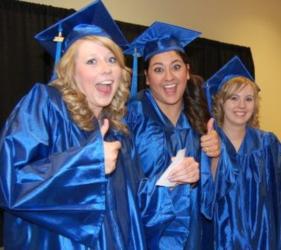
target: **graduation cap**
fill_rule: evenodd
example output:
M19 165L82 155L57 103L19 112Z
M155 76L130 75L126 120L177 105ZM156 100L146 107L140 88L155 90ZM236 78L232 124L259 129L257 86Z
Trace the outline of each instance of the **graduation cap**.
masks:
M85 36L92 35L109 37L121 47L125 49L128 43L118 26L112 18L104 5L100 0L96 0L91 4L67 17L59 21L46 29L35 35L35 39L55 58L55 63L57 63L63 53L77 40Z
M174 50L184 52L184 47L191 42L201 34L200 32L162 22L154 22L151 26L146 29L142 34L135 39L130 44L128 49L124 51L125 54L129 54L134 56L133 69L133 76L131 88L131 95L134 96L137 91L137 57L143 57L145 62L146 61L153 56L160 53Z
M229 61L220 69L204 83L204 86L206 94L209 110L211 114L212 104L212 97L220 90L223 85L231 79L239 76L243 76L253 81L254 82L253 78L247 69L238 56L235 56Z

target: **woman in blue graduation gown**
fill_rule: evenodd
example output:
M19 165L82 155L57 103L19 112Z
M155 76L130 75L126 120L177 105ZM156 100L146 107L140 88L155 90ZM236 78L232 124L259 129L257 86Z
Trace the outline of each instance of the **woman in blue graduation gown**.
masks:
M273 250L281 249L281 145L277 137L272 133L258 129L258 96L259 88L253 81L252 77L238 57L234 57L212 77L206 83L206 89L210 98L209 102L213 109L213 113L219 126L218 130L222 141L222 150L216 178L216 199L214 205L215 249L240 249Z
M5 250L68 249L66 250L99 249L146 249L149 243L145 238L144 230L149 233L160 232L174 217L172 204L167 188L155 187L156 177L144 180L133 145L122 119L125 109L125 103L129 94L128 86L130 81L129 72L125 66L122 51L102 28L93 24L92 15L97 9L109 15L101 2L97 1L85 9L68 17L36 36L51 53L55 51L53 38L60 27L63 32L57 40L62 43L63 55L57 65L55 78L49 85L35 84L31 90L17 105L8 119L1 133L0 150L1 167L0 172L0 205L4 210L4 242ZM111 18L107 17L104 25L113 26L112 31L119 42L124 38ZM66 37L62 37L66 32Z
M212 242L202 241L202 222L201 209L208 218L212 192L212 179L208 157L201 155L200 134L207 133L202 139L202 146L208 148L210 156L218 156L219 148L217 135L210 127L208 134L206 130L208 120L207 105L203 102L202 87L196 79L191 77L188 63L183 47L197 37L200 33L180 27L160 22L156 22L130 44L130 49L124 52L136 55L141 54L145 62L146 83L150 88L140 92L128 103L128 123L134 137L141 164L147 177L161 175L171 163L171 159L176 155L179 150L184 149L185 155L184 161L171 172L168 179L176 184L171 194L177 218L159 235L159 239L155 240L154 249L211 249ZM198 180L198 168L200 162L201 179L200 184L195 184Z

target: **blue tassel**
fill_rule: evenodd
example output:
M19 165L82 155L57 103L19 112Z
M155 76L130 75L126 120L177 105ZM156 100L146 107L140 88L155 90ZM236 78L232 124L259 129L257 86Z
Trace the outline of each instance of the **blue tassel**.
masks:
M136 96L138 89L138 56L136 48L133 55L133 70L131 86L131 97L132 97Z

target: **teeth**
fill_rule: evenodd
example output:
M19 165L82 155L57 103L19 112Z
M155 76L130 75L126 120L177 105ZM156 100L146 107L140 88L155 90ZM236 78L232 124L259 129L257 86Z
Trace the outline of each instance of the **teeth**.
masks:
M176 84L167 84L169 85L165 85L164 88L172 88L176 87Z
M235 111L236 115L242 116L246 114L246 112L236 112Z
M111 85L113 81L109 80L107 80L105 81L99 82L99 84L106 85Z

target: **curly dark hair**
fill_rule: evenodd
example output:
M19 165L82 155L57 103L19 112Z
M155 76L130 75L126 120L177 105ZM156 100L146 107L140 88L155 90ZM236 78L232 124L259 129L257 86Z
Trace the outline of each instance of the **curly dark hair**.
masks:
M186 89L184 93L183 99L184 103L184 111L190 122L192 127L196 130L199 135L204 135L207 131L207 123L210 118L210 114L209 113L206 99L205 94L203 90L203 85L204 81L202 77L198 75L191 74L189 80L188 80Z

